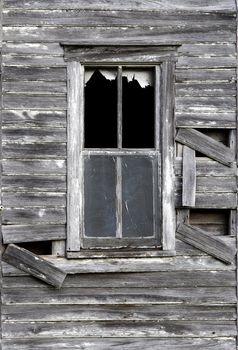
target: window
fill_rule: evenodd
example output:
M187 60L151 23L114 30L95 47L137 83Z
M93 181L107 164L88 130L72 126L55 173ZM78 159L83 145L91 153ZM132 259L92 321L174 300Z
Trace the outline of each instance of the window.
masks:
M67 247L68 257L73 257L73 252L97 249L148 249L175 250L175 218L173 172L174 145L173 90L173 73L176 47L155 46L151 47L128 46L124 47L102 46L65 46L65 58L68 62L68 207Z

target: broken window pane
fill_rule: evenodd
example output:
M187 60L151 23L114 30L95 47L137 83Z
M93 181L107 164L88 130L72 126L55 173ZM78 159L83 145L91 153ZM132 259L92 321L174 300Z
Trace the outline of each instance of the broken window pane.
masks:
M122 146L125 148L153 148L155 139L154 112L154 71L151 69L124 69L122 76Z
M123 156L122 159L122 227L123 237L146 237L153 236L154 232L154 212L155 210L153 201L154 183L155 183L153 167L153 159L149 157L139 156L135 157L127 156Z
M84 161L84 195L85 199L84 212L84 232L87 237L116 237L116 157L96 156L92 156L90 157L86 157Z
M85 115L84 119L85 125L85 142L84 144L85 148L117 148L117 73L116 69L89 69L85 71Z

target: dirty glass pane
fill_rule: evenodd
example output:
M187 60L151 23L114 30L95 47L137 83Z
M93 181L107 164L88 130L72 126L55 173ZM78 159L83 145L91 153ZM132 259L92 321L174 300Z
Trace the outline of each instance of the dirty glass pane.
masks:
M146 237L153 236L154 232L154 221L153 184L153 158L141 156L136 157L124 156L122 158L122 227L123 237Z
M122 146L125 148L154 148L155 131L154 92L154 69L124 69L122 75Z
M116 237L116 165L116 160L114 157L96 156L92 156L90 157L85 157L84 162L84 195L85 199L84 212L84 228L85 236L90 237Z
M84 91L85 97L85 116L84 120L85 126L85 140L84 144L85 148L117 148L117 73L116 69L85 69L85 87Z

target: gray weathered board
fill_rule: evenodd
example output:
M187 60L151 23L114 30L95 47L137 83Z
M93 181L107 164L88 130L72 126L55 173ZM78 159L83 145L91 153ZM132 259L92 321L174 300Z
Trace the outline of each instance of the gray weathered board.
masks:
M48 261L41 257L28 251L28 250L19 247L13 244L7 245L7 247L2 257L3 261L7 262L12 265L28 273L57 288L60 288L62 285L66 276L66 273Z

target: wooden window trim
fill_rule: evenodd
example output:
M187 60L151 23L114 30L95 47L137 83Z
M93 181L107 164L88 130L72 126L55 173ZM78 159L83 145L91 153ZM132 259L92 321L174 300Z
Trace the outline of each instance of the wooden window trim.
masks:
M156 75L159 80L159 84L156 84L156 94L160 95L160 104L156 103L156 115L160 116L156 121L162 125L156 125L156 128L160 128L161 146L161 160L162 164L161 173L161 196L162 212L161 219L162 241L162 250L156 252L164 256L174 255L175 249L175 221L176 215L175 211L174 190L174 138L175 134L174 111L174 71L177 46L121 46L117 47L113 46L97 46L91 45L83 46L75 45L75 46L63 44L65 51L65 58L67 65L68 98L67 133L67 245L66 249L68 258L75 258L85 254L85 251L80 252L80 223L83 219L82 204L82 191L81 187L83 174L81 165L82 157L83 119L78 117L84 108L83 93L83 82L84 74L83 65L94 65L98 64L105 65L109 64L119 65L121 64L142 66L143 65L156 67ZM147 254L149 248L145 250L145 257ZM116 50L116 54L112 55L113 50ZM135 248L135 256L138 254ZM95 52L100 52L96 56Z

